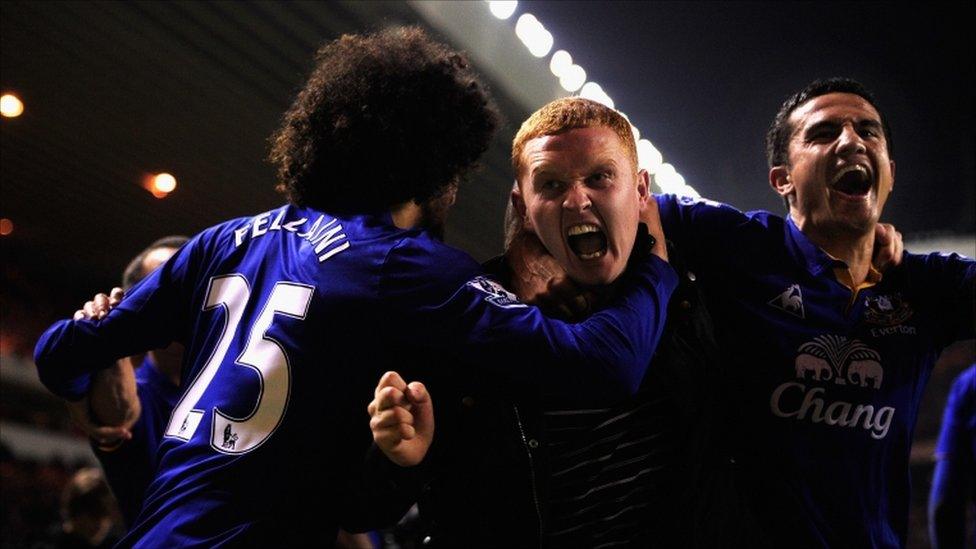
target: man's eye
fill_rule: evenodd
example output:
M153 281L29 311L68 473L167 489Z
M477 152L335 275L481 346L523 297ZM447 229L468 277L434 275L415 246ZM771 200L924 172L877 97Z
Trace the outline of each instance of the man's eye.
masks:
M558 180L547 180L542 185L542 189L548 191L555 190L559 188L561 184Z
M599 172L594 174L589 178L592 184L602 184L608 182L611 178L611 174L608 172Z

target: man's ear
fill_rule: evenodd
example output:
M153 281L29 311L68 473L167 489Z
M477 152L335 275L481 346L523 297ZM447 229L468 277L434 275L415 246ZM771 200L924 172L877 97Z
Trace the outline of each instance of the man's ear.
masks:
M646 206L649 199L651 199L650 186L650 178L649 174L646 170L642 169L637 172L638 183L637 184L637 188L638 198L640 206L640 210L643 211Z
M888 192L893 192L893 188L896 180L895 175L895 162L894 160L890 160L891 182L891 188Z
M515 214L521 222L522 226L522 229L535 233L531 221L526 214L526 205L518 182L516 182L512 189L510 196L510 200Z
M789 195L794 192L794 186L787 166L779 165L770 169L769 174L769 182L772 189L778 194L785 199Z

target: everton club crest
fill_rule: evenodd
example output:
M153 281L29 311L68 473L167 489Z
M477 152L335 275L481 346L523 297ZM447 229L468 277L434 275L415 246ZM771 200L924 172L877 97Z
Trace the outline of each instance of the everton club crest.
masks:
M904 300L900 294L891 294L887 295L879 295L871 296L866 299L864 316L865 322L880 326L892 326L900 324L912 317L913 311L909 304Z

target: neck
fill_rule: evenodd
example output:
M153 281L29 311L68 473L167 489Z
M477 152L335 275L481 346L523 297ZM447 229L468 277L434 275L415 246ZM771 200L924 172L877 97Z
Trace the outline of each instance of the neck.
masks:
M848 267L855 285L866 281L872 262L874 239L874 224L866 231L856 231L849 227L822 227L814 225L809 219L793 210L790 215L797 227L816 245L831 256L844 262Z
M410 229L419 226L423 218L423 214L421 206L412 200L406 202L391 208L391 216L394 224L397 228L404 229Z

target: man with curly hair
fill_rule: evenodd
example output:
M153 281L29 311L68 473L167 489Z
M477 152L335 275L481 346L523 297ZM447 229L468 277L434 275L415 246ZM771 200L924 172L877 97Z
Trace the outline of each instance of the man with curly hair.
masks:
M560 323L521 303L482 272L470 257L436 238L462 178L486 148L497 121L486 90L463 57L415 28L394 28L370 35L343 36L319 49L314 70L274 136L271 155L289 204L274 210L221 223L195 236L161 267L141 282L102 320L60 320L43 335L34 353L41 379L63 398L76 399L85 392L92 372L118 358L179 341L186 347L180 398L165 429L156 475L123 546L294 546L333 542L338 526L357 531L393 522L407 503L386 495L384 482L361 484L370 435L361 410L378 375L388 369L476 377L487 385L540 384L594 403L637 391L662 330L666 304L677 280L673 268L645 248L633 256L620 293L609 308L579 324ZM419 417L409 436L427 441L433 435L422 411L429 408L423 386L413 385L401 391Z

